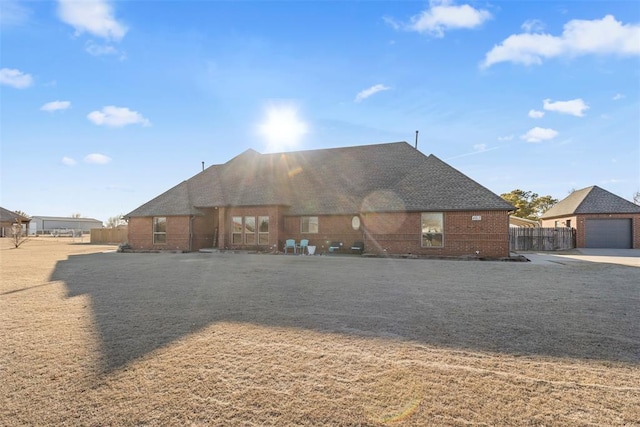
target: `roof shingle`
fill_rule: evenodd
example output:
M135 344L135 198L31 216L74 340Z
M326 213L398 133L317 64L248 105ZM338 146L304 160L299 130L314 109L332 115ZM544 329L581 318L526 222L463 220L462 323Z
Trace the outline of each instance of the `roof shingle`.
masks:
M541 218L546 219L570 215L581 214L602 214L625 213L640 213L640 207L629 201L597 186L591 186L573 192L544 213Z
M221 165L214 165L131 212L127 216L189 215L198 213L196 207L278 205L289 206L288 215L350 214L365 211L446 210L513 210L512 206L492 192L432 155L427 157L405 142L270 154L262 154L250 149Z

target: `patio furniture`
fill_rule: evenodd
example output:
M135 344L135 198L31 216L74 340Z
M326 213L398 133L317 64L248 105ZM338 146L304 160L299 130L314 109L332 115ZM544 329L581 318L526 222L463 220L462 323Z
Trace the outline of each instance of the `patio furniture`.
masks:
M364 242L360 241L356 241L351 247L352 254L353 253L357 253L362 254L364 251Z
M284 250L285 255L290 247L295 255L297 252L297 248L296 243L294 239L288 239L285 241Z
M300 250L300 253L304 255L306 249L308 254L309 239L302 239L300 242L299 246Z
M328 248L330 253L332 253L340 251L342 247L342 243L337 241L334 241L330 243L329 248Z

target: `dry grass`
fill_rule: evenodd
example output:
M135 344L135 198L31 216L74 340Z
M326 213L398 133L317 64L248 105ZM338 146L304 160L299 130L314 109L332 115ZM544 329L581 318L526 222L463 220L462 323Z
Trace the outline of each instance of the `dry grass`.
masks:
M34 239L15 251L1 239L0 322L0 424L7 426L30 425L428 425L637 425L640 418L640 370L638 364L603 360L513 354L440 346L418 341L357 335L259 322L222 320L199 326L134 358L124 358L124 362L105 368L104 358L111 343L105 324L108 316L90 293L73 295L64 281L49 281L57 263L72 255L106 251L115 247L71 244L63 239ZM90 277L89 272L78 271L81 278ZM167 315L167 329L175 317Z

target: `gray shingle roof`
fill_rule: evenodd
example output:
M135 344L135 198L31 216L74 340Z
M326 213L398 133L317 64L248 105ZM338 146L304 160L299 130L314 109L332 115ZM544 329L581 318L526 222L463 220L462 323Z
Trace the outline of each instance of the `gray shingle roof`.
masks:
M492 192L432 155L427 157L405 142L270 154L262 154L250 149L224 164L212 166L143 205L125 216L161 216L198 214L197 207L280 205L289 207L287 214L295 215L350 214L365 211L474 210L514 210L513 206Z
M19 218L22 222L26 222L30 221L30 219L16 213L8 210L4 208L0 207L0 221L7 222L11 221L12 222L16 220L16 218Z
M586 188L574 191L567 197L559 202L543 214L541 218L545 219L570 215L581 214L602 214L625 213L640 213L640 207L629 201L597 186L591 186Z

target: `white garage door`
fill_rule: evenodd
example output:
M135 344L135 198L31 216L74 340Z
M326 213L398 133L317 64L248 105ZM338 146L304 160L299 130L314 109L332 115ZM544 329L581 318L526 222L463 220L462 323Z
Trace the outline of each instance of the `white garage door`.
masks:
M623 248L625 249L632 248L632 230L631 219L587 219L585 223L585 247L590 248Z

